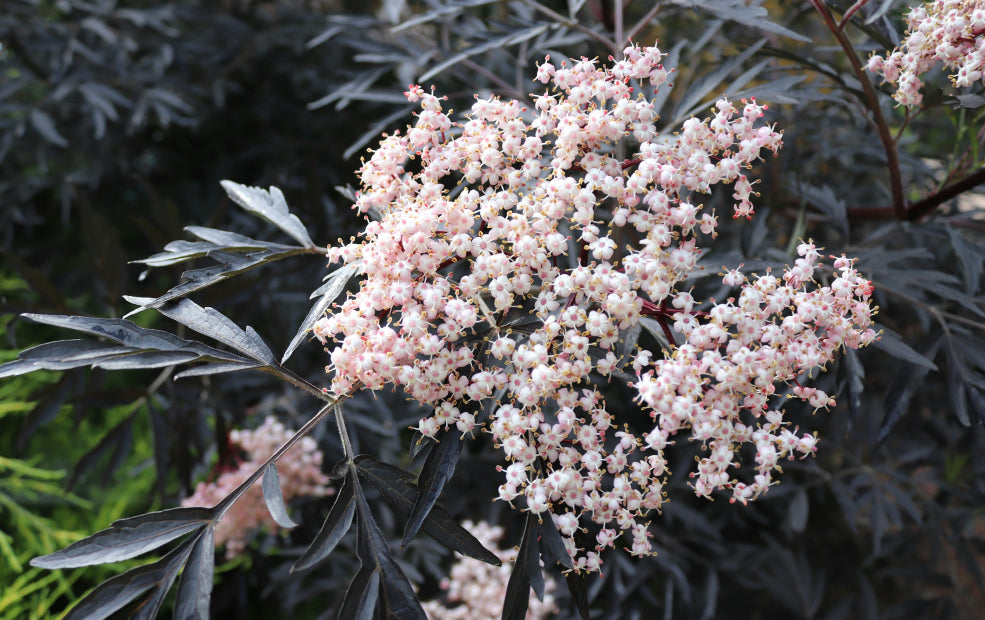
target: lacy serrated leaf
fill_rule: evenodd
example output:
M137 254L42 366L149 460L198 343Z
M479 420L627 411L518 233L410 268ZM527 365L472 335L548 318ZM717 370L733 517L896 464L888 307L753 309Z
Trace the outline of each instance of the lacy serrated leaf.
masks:
M875 328L881 332L881 337L877 340L872 345L884 351L893 357L918 365L930 370L937 370L937 367L932 360L921 354L905 343L899 335L885 326L876 324Z
M747 5L745 0L691 0L690 5L704 10L718 18L732 21L767 32L774 33L808 43L810 39L785 27L765 19L769 15L764 7Z
M275 254L280 258L307 251L305 248L261 241L231 232L196 226L189 226L184 229L197 237L202 241L188 241L180 240L169 243L164 247L164 251L141 260L133 261L153 267L163 267L207 256L209 252L216 251L247 253L251 252L264 251Z
M270 514L276 523L284 528L292 528L298 525L289 517L283 497L282 491L279 479L279 474L275 463L271 462L265 466L261 484L264 500Z
M195 341L184 340L168 332L140 327L130 321L123 319L110 319L60 315L46 315L26 313L23 317L38 323L65 328L106 338L138 350L177 351L190 351L198 354L200 358L209 361L249 362L249 360L240 356L222 351ZM28 351L39 349L36 347Z
M439 497L443 488L453 475L463 446L463 438L458 428L448 428L438 440L437 445L429 454L418 480L418 496L408 518L404 531L403 545L406 545L415 536Z
M346 474L342 485L339 489L330 511L317 535L301 557L291 568L291 573L311 568L328 557L350 528L356 507L354 492L354 483L349 479L356 474L350 471Z
M198 536L187 561L178 586L175 604L175 618L205 620L209 618L210 599L213 586L215 542L214 537L214 527L208 524Z
M218 250L211 250L206 255L217 261L218 265L182 272L182 283L172 288L165 294L148 302L145 307L158 307L170 301L176 300L267 263L295 254L295 252L278 252L262 251L240 254Z
M311 299L321 295L305 317L293 339L288 346L281 360L281 365L291 356L318 320L345 289L346 285L350 279L359 269L359 263L353 263L338 269L328 276L326 282L312 293Z
M290 213L285 199L281 191L277 188L272 186L269 191L261 188L244 186L228 180L224 180L220 183L231 199L246 210L259 216L277 226L307 248L315 247L305 227L297 216Z
M414 505L418 494L416 486L412 483L414 475L389 464L380 462L368 455L360 455L354 459L359 475L380 492L384 499L402 519L406 519ZM422 531L444 546L466 556L497 566L501 566L501 560L493 553L487 549L467 530L460 525L439 505L435 505L421 527Z
M176 508L163 511L155 512L116 521L108 529L98 532L59 551L32 559L30 565L48 569L71 568L116 562L136 557L202 527L212 519L212 512L205 508Z
M515 45L533 38L545 32L554 25L551 24L540 24L516 31L510 32L503 36L494 38L468 48L433 67L418 78L418 82L424 82L448 68L470 57L495 49L499 49Z
M248 326L244 330L223 314L211 307L202 307L189 299L182 299L175 302L162 304L156 308L160 313L184 325L201 334L205 335L236 349L256 360L272 366L277 364L273 353L254 330ZM140 304L147 299L126 296L126 300Z

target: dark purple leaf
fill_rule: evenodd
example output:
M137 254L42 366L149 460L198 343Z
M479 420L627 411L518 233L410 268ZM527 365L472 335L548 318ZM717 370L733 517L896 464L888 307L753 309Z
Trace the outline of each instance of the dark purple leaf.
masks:
M951 227L947 226L948 233L952 248L960 266L965 286L965 292L970 295L974 295L977 291L981 279L985 257L981 248L968 241Z
M954 96L958 103L953 107L958 108L963 108L976 109L985 106L985 97L977 94L969 93L971 94L961 94Z
M881 443L888 435L892 428L908 409L911 399L922 384L924 378L931 368L925 365L902 364L887 392L884 404L884 414L877 440ZM943 339L939 337L927 350L925 355L916 354L922 358L929 361L935 357Z
M197 353L189 351L164 351L143 350L113 357L104 361L93 363L92 366L109 370L124 370L158 368L166 367L191 362L201 358Z
M963 375L963 362L954 355L949 355L947 377L948 375L948 391L950 400L954 414L962 425L966 427L971 425L968 409L968 404L965 391L966 387L965 379Z
M271 462L265 467L262 480L262 490L264 499L269 512L277 524L285 528L292 528L298 526L288 515L283 497L279 479L279 474L275 463Z
M98 532L59 551L32 559L31 566L50 569L71 568L116 562L136 557L200 528L212 518L211 510L204 508L175 508L115 521L108 529Z
M374 564L368 565L364 564L350 583L347 589L337 617L340 620L371 620L378 600L380 572L379 567Z
M560 534L557 529L551 516L545 516L537 526L539 535L541 553L545 556L545 560L557 562L561 564L564 568L573 569L573 562Z
M537 557L536 543L533 539L536 535L532 515L528 513L517 556L507 585L502 614L502 620L525 620L529 605L529 593L532 586L531 562L530 557ZM543 591L543 579L538 563L534 572L540 575L541 598Z
M184 229L202 240L192 241L178 240L167 244L162 252L134 262L145 264L152 267L163 267L207 256L211 251L236 252L247 252L266 251L276 254L280 259L307 250L299 247L257 240L232 232L197 226L189 226Z
M318 319L322 317L328 308L344 290L347 283L359 268L358 264L353 263L340 268L335 271L327 277L327 281L313 293L311 297L320 296L303 320L297 332L287 348L281 360L282 364L287 360L309 333Z
M179 372L174 375L175 380L188 377L209 375L258 368L263 366L257 363L247 362L238 363L232 362L220 362L196 366Z
M211 593L213 585L215 544L213 527L209 524L198 536L184 569L178 587L175 605L175 618L206 620L210 617L209 613Z
M179 551L173 560L162 566L159 578L150 594L138 603L132 613L128 616L129 620L154 620L158 615L166 597L181 569L187 560L191 548L190 544L184 543L175 551Z
M350 478L355 472L346 475L342 485L339 489L332 507L319 532L301 557L291 568L292 572L304 570L317 564L329 556L351 527L356 506L353 489L353 484Z
M426 450L430 450L434 445L434 440L425 436L418 431L415 431L411 441L409 452L409 457L413 462L420 454Z
M186 542L181 545L153 564L137 567L104 582L98 586L68 612L63 620L100 620L108 617L129 604L142 594L155 587L159 590L148 598L145 604L159 606L181 567L186 562L192 546ZM151 617L138 612L135 617Z
M227 252L216 249L208 252L208 257L213 259L220 264L207 267L183 272L181 283L170 289L163 295L143 303L145 307L157 307L165 303L177 300L239 274L284 257L294 255L295 251L285 252L257 251L243 254Z
M380 492L384 499L402 519L406 519L415 503L418 493L412 482L413 475L391 465L380 462L367 455L359 455L354 461L360 476ZM483 547L473 535L460 525L439 505L435 505L421 528L426 534L441 544L461 554L499 567L502 563L497 556Z
M755 5L749 6L741 0L731 0L726 2L710 0L692 0L691 5L708 12L717 19L724 19L736 22L746 26L804 42L810 42L810 39L781 25L767 19L769 14L765 8Z
M587 589L585 585L585 579L584 574L574 571L567 571L565 574L565 581L581 620L590 620L590 613Z
M45 315L26 313L23 317L35 322L69 329L109 339L137 350L176 351L192 351L205 360L216 361L247 362L245 358L213 348L198 342L185 340L165 331L143 328L125 319L110 319L76 316L54 315ZM52 348L40 350L49 352L52 360L57 360L59 354L58 343L49 343ZM85 355L84 346L90 346L94 350L101 345L66 345L80 347L75 351L75 355ZM31 354L36 358L42 354L36 351L41 347L34 347ZM58 341L62 343L87 341Z
M806 527L809 514L809 502L807 494L804 490L800 489L794 493L793 497L788 506L787 518L787 522L791 530L797 534L803 533Z
M48 141L60 147L64 148L69 146L69 142L59 133L51 116L38 108L33 108L30 113L29 116L32 127L44 138Z
M370 545L372 555L382 575L382 613L385 618L399 620L426 620L426 615L418 600L414 588L392 556L389 546L377 525L358 483L358 478L353 479L359 522L359 555L363 563L367 561L365 545Z
M418 480L418 488L419 494L412 509L405 526L403 544L405 545L415 536L437 500L443 488L453 475L463 446L463 437L458 429L453 427L446 430L438 440L437 444L430 452Z

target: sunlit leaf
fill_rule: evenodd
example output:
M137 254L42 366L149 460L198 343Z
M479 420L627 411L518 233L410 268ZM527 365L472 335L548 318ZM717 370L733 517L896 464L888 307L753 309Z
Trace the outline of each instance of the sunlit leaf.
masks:
M261 188L244 186L228 180L224 180L220 183L231 199L246 210L259 216L280 228L307 248L315 247L306 229L299 219L290 212L282 192L277 187L271 187L269 191Z
M223 314L211 307L204 308L189 299L181 299L176 301L154 306L162 314L184 325L201 334L215 339L257 360L273 366L276 362L273 352L252 328L248 326L244 330ZM149 301L148 299L127 296L126 300L139 305Z

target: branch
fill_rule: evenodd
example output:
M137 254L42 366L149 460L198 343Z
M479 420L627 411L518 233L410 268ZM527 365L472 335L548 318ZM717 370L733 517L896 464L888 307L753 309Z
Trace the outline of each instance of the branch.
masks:
M821 15L844 51L846 56L850 63L857 78L862 85L866 104L872 115L877 128L877 132L887 156L887 166L889 170L891 191L893 200L893 213L896 219L901 220L907 219L907 208L903 193L902 180L896 147L887 122L883 114L875 91L849 39L834 21L832 14L822 0L811 0L811 3Z
M876 220L895 219L909 221L917 221L930 214L938 207L949 200L985 182L985 167L974 173L909 206L904 212L903 217L899 217L893 206L869 207L851 207L847 209L848 218L857 220L862 219Z
M906 219L913 221L918 220L930 213L946 201L985 182L985 167L961 180L946 187L928 197L909 206L906 213Z
M555 20L555 22L564 26L583 33L605 45L607 49L614 49L616 46L614 42L604 36L593 30L584 26L576 21L567 18L563 15L545 6L534 0L523 0L523 2L532 8L545 14Z

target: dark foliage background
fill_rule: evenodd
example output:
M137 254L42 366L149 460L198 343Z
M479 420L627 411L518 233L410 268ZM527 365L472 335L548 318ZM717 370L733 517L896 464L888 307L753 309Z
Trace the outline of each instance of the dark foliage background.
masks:
M606 560L604 577L586 581L593 618L976 618L985 604L985 291L985 197L973 190L982 180L983 108L958 106L943 74L929 84L927 112L910 119L898 143L896 175L892 175L862 86L842 47L849 42L862 58L899 40L904 2L870 2L837 39L822 18L826 10L839 18L850 2L628 1L618 22L609 2L453 1L355 3L329 0L225 1L6 0L0 10L0 227L6 362L21 348L66 336L16 317L23 312L118 317L133 309L121 295L156 297L179 281L181 265L148 270L134 263L187 236L185 225L210 226L269 241L290 242L278 229L234 208L218 180L280 188L319 246L353 235L360 225L335 187L352 183L359 154L381 131L407 123L409 110L400 94L408 82L432 83L463 110L476 92L527 99L534 63L548 54L607 58L616 31L643 43L658 39L677 69L676 88L661 109L668 126L700 110L742 77L730 96L756 88L785 134L781 155L758 170L757 218L727 224L706 264L711 274L725 265L759 269L786 264L796 239L811 237L831 253L853 255L876 287L883 338L875 347L845 356L818 381L840 404L828 414L793 413L800 428L820 431L818 458L788 464L780 485L750 507L694 500L685 476L692 454L681 448L668 506L654 527L659 556L642 562L614 552ZM231 373L172 381L169 369L114 372L85 369L8 382L2 400L26 404L0 413L0 455L69 475L39 496L8 485L17 472L4 464L0 493L32 514L83 535L105 528L111 519L173 506L224 459L229 429L255 425L271 412L297 428L316 410L310 397L260 372ZM291 507L299 526L286 537L259 534L245 557L219 567L211 607L213 617L317 617L336 609L358 564L351 532L329 562L300 576L287 573L316 534L329 505L323 500ZM194 300L255 329L280 357L311 305L307 295L321 283L325 259L304 256L254 270L194 294ZM497 451L482 438L468 443L441 503L456 519L489 519L507 526L507 545L520 545L523 517L495 503ZM358 451L412 470L409 427L421 416L397 394L360 397L344 407ZM405 573L425 597L435 595L453 557L426 535L399 549L403 525L398 515L367 488L375 516ZM83 569L24 594L24 607L0 604L0 613L13 618L59 613L109 575L106 569ZM38 525L6 504L0 510L0 532L22 559L0 552L0 576L21 588L26 559L70 543L62 539L18 547ZM286 365L316 385L323 384L324 353L310 345L301 346ZM330 420L313 431L330 464L343 452ZM147 311L136 322L192 337L183 327ZM905 121L885 90L877 106L894 130ZM892 209L894 182L911 209L898 218ZM140 471L149 482L127 494L126 481ZM561 617L576 617L561 585ZM79 514L74 497L105 508ZM623 394L622 411L631 420L634 404Z

